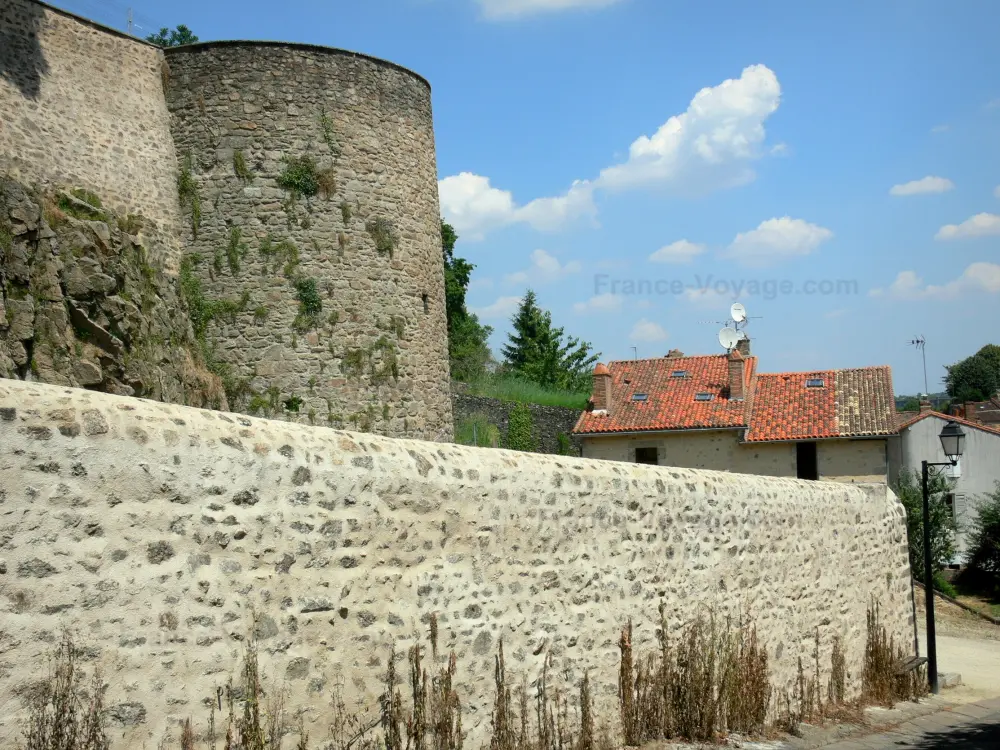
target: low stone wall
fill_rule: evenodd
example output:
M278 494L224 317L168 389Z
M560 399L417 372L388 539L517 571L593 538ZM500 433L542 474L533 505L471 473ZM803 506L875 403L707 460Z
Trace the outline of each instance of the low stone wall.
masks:
M533 420L540 453L557 454L560 450L558 436L564 433L569 439L573 456L581 456L582 442L571 433L582 411L561 407L528 404ZM461 422L477 414L484 414L490 422L499 428L501 436L506 435L510 411L518 404L487 397L470 395L458 392L452 392L452 405L456 430Z
M495 652L502 637L511 685L536 679L548 653L552 682L576 682L589 669L597 716L616 721L618 631L632 617L638 651L651 646L660 602L673 630L703 611L754 615L769 658L776 695L792 689L799 657L810 665L817 631L823 685L834 636L842 637L851 695L859 688L869 601L880 601L885 623L898 644L913 637L904 511L885 486L845 485L517 453L356 434L17 380L0 380L0 706L0 746L12 744L24 714L19 707L64 626L77 629L85 669L104 668L115 748L156 747L168 733L176 745L180 722L191 716L200 735L228 677L239 683L240 657L255 617L262 667L268 677L287 686L289 715L300 709L314 747L326 737L330 688L341 683L348 703L376 707L392 643L401 660L415 641L426 643L432 614L439 626L437 658L426 657L431 671L455 652L466 748L488 743Z

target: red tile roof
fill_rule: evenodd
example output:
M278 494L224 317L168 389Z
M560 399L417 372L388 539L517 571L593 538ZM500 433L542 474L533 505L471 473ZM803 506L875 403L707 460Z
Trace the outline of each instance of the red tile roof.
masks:
M954 421L960 424L978 429L991 434L1000 435L1000 428L996 428L982 423L969 420L964 418L935 411L927 411L899 424L899 430L901 431L926 418L931 416L939 418L946 421Z
M888 366L812 372L765 374L758 375L756 404L745 439L750 442L889 435L897 432L895 409L890 370ZM805 384L812 378L823 379L822 387L810 387Z
M757 374L757 357L747 356L744 365L746 401L728 399L728 358L724 355L616 361L610 363L613 401L608 413L583 412L573 431L584 434L701 429L747 428L744 440L754 442L889 435L897 432L890 367L877 367L797 373ZM806 379L822 378L823 387L806 387ZM695 401L695 393L712 393L710 401ZM681 378L670 377L674 370L687 370L688 376ZM634 401L634 393L646 394L646 401Z
M728 399L728 359L723 355L615 361L609 363L612 380L612 404L608 414L582 413L574 429L575 433L603 433L710 428L733 428L746 426L746 410L750 399L738 401ZM750 389L757 358L750 356L744 360L744 379ZM708 401L695 401L695 393L710 393L714 397ZM674 370L685 370L688 374L683 377L670 377ZM646 401L636 401L631 398L637 393L647 395Z

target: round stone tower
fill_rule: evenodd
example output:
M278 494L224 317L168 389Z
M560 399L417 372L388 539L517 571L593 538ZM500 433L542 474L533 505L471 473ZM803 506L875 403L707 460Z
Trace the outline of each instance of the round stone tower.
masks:
M308 423L432 440L451 439L452 421L436 163L429 83L397 65L355 53L310 45L250 42L214 42L167 49L164 77L179 165L178 191L184 216L185 256L181 264L181 286L212 368L223 374L233 410Z

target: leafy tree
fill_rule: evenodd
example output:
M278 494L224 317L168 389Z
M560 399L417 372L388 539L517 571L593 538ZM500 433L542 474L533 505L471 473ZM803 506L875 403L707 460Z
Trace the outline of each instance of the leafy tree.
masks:
M535 293L529 289L522 300L518 310L512 320L513 331L508 336L508 343L502 348L506 367L513 372L541 385L575 391L588 391L593 367L600 354L593 353L590 342L582 342L573 337L566 337L562 327L553 327L551 313L538 307Z
M182 24L177 26L173 31L163 26L158 32L145 37L147 41L162 47L171 47L196 43L199 39L188 27Z
M973 524L967 561L969 572L972 578L978 578L980 585L996 594L1000 594L1000 482L996 482L994 491L982 499L977 510L977 516Z
M897 411L915 411L919 410L919 400L915 397L908 397L897 407Z
M934 472L929 475L929 514L931 530L931 550L932 566L935 573L945 567L953 557L956 551L955 540L956 526L952 512L942 496L951 489L948 481L940 473ZM918 581L925 582L923 543L924 536L922 487L920 474L905 469L900 475L893 489L906 509L909 554L911 573Z
M508 413L508 428L504 448L520 451L533 452L537 450L537 443L535 439L533 417L527 404L519 403Z
M951 366L946 366L947 373L945 380L948 395L957 403L968 401L981 401L991 398L1000 388L1000 346L988 343L973 355Z
M476 267L464 259L454 255L454 247L458 237L452 225L442 221L441 226L445 284L445 292L451 374L454 379L462 381L474 380L484 373L491 356L487 341L493 330L490 326L481 324L476 315L467 310L465 299L472 271Z

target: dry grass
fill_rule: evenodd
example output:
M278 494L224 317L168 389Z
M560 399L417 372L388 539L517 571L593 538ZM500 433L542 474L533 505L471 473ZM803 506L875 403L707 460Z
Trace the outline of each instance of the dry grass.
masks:
M880 619L880 608L878 604L869 605L867 616L867 638L862 677L862 700L868 704L892 706L896 701L913 700L928 693L926 667L922 667L902 675L895 675L895 665L906 656L902 648L896 645L892 637L888 636L885 628Z
M659 651L637 661L633 653L631 620L622 632L620 639L619 701L625 744L633 744L662 739L711 740L724 731L752 734L763 731L770 704L771 691L766 650L759 644L755 627L748 621L742 622L734 629L728 623L721 629L714 616L698 617L682 630L676 644L671 642L662 606L658 633Z
M100 670L95 670L88 689L84 689L84 676L77 664L79 652L69 632L63 636L50 665L49 675L30 691L28 697L28 718L24 736L23 750L107 750L110 745L103 705L104 688Z

